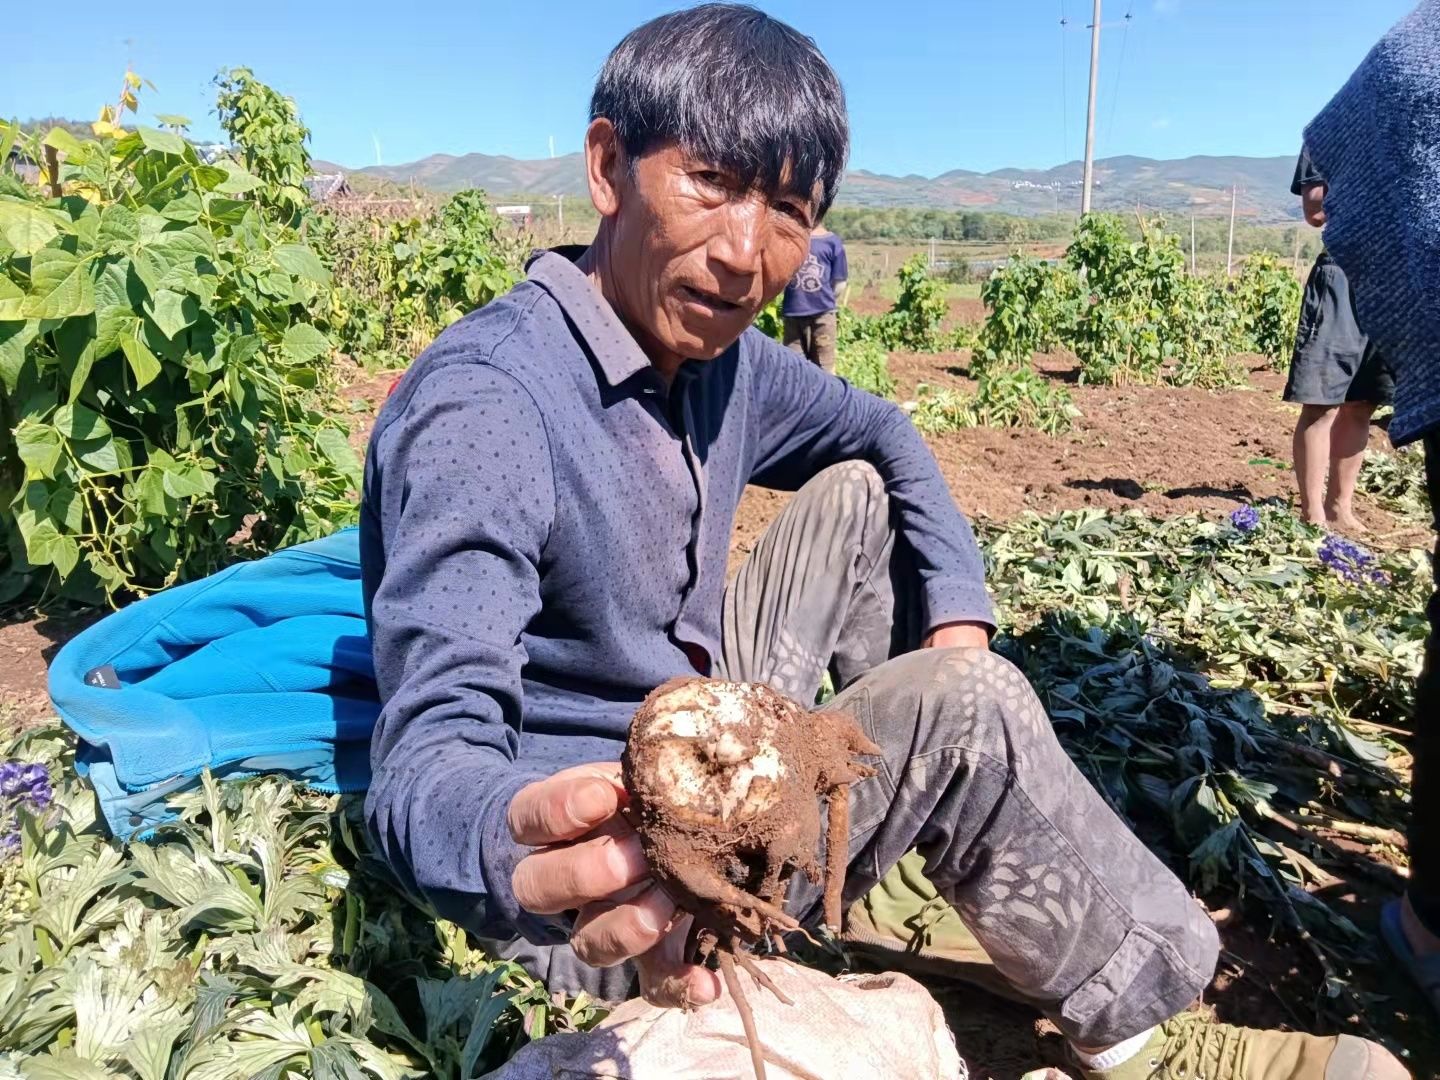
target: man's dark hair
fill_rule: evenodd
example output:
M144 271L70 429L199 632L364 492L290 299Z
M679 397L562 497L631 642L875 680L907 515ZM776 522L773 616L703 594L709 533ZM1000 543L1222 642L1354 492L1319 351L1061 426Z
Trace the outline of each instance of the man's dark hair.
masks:
M809 196L819 182L821 216L835 199L848 151L848 124L842 85L812 39L753 7L713 2L659 17L630 32L609 55L597 79L589 115L610 120L631 162L660 145L673 142L691 154L732 174L742 183L775 195L783 190Z

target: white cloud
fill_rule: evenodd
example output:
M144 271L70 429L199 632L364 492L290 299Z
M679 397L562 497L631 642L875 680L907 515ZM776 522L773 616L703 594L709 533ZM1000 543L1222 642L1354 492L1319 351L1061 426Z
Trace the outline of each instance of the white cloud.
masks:
M1161 116L1153 119L1150 124L1151 128L1156 129L1164 129L1169 127L1172 119L1168 116Z

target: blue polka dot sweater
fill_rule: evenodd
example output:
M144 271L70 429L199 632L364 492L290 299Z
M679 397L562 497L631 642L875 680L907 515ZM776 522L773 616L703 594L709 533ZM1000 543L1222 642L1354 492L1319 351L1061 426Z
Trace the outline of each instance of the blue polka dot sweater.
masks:
M407 373L381 411L367 457L361 531L363 577L382 711L373 739L368 818L380 848L403 882L449 918L488 938L521 934L539 943L563 940L567 922L523 913L510 890L510 876L524 850L510 840L504 819L510 798L525 783L577 763L618 759L631 715L646 693L671 676L709 667L719 652L722 591L735 509L747 482L791 491L834 462L863 458L883 476L921 572L929 625L965 619L994 624L978 549L926 446L898 407L852 388L753 330L714 362L687 362L668 388L589 280L564 255L549 251L532 260L527 282L446 330Z

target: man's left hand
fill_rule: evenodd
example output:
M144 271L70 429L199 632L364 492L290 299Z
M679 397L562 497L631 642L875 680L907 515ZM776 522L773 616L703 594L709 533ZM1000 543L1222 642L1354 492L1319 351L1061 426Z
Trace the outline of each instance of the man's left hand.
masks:
M933 629L925 638L922 643L924 647L944 648L955 647L989 649L989 629L985 624L969 622L956 622L941 625Z

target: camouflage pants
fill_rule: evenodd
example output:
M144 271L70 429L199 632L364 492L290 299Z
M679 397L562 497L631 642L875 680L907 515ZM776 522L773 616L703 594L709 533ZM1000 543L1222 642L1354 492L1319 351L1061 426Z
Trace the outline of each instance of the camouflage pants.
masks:
M858 462L830 468L805 486L769 528L726 592L722 669L725 677L764 681L802 701L813 700L828 667L841 693L826 707L850 712L884 752L877 775L852 787L848 904L865 894L908 850L919 849L927 877L958 911L1006 981L1082 1045L1105 1045L1138 1033L1188 1006L1212 977L1219 944L1214 926L1178 879L1127 829L1064 754L1041 705L1021 673L994 653L976 649L917 649L920 633L915 575L896 543L887 496L875 470ZM557 948L544 965L554 988L570 981L604 997L615 997L619 973L595 973ZM816 921L821 903L820 887L797 879L786 906Z

